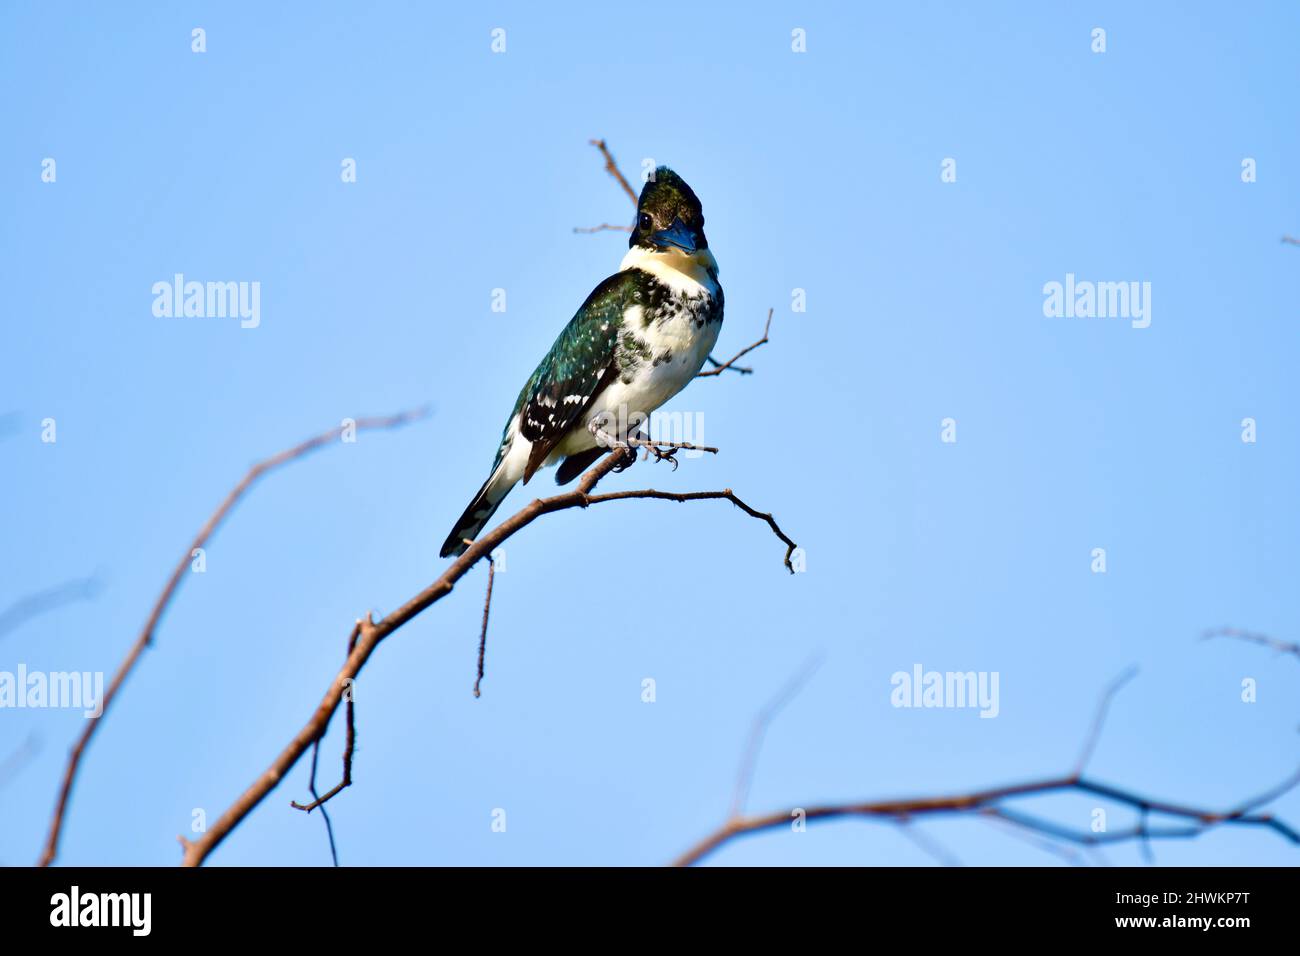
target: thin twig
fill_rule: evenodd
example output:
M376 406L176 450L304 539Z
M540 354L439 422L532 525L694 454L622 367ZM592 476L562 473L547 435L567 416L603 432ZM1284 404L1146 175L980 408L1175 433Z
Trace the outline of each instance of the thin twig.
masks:
M309 790L314 799L312 807L319 807L325 824L333 866L337 868L339 864L335 839L331 819L317 791L316 782L319 754L321 740L318 738L313 745L312 758L309 782ZM299 809L308 809L293 802L293 806Z
M700 371L696 377L706 377L719 375L728 369L743 374L751 374L754 369L747 367L735 366L734 363L748 353L769 342L769 335L774 309L769 308L763 335L760 339L743 349L726 362L722 363L710 356L706 359L715 367L706 371Z
M631 498L660 498L683 501L725 497L754 517L765 520L781 540L787 544L786 564L793 570L788 558L796 546L778 527L771 515L755 511L729 491L673 495L653 490L595 495L590 494L595 485L618 466L626 467L628 450L614 449L581 477L574 491L535 500L473 542L432 584L376 623L364 623L352 652L307 722L267 767L197 841L182 840L184 851L182 866L199 866L230 833L269 794L323 732L340 703L342 683L357 676L381 641L445 596L472 567L516 533L546 514L612 500Z
M341 781L322 797L317 794L315 788L315 762L313 766L310 788L315 801L310 804L304 805L291 800L291 807L309 813L318 807L324 809L323 805L352 783L352 768L356 734L355 727L355 688L346 678L341 685L351 690L345 692L345 746L342 760L343 768ZM373 621L368 613L366 619L357 619L349 636L347 647L347 657L351 656L363 627L373 626ZM318 746L328 727L327 723L314 743ZM333 841L331 828L331 846Z
M1132 666L1115 678L1104 691L1095 713L1090 732L1086 738L1075 768L1075 776L1081 775L1096 748L1112 701L1118 691L1136 675L1138 667Z
M783 532L771 514L757 511L734 494L731 490L679 493L672 493L649 489L644 490L615 492L592 496L585 496L584 506L610 501L630 499L654 499L681 502L724 499L731 502L752 517L765 521L774 533L788 547L782 561L791 574L796 573L791 558L798 545Z
M1229 627L1207 630L1202 636L1202 639L1231 638L1257 644L1268 647L1280 653L1289 654L1300 657L1300 643L1287 642L1262 634Z
M473 687L473 694L476 699L480 697L480 686L484 675L485 653L489 615L492 597L495 572L495 563L489 556L488 567L488 577L478 652L477 667L477 675Z
M591 234L604 231L617 231L630 233L633 231L631 226L623 225L615 225L607 223L603 223L590 227L573 227L573 232L581 234Z
M730 815L736 816L742 813L749 794L757 762L767 730L774 719L788 703L796 697L821 665L823 658L822 652L816 652L809 657L800 669L757 713L751 725L750 732L736 779Z
M903 822L900 828L903 835L913 842L916 846L943 866L954 867L961 866L960 860L950 851L919 828L914 822L909 820Z
M1027 829L1019 821L1006 818L998 808L989 808L981 813L981 818L1029 844L1059 857L1074 865L1079 865L1082 861L1079 851L1072 846L1063 846L1033 829Z
M345 429L340 425L253 465L208 519L182 555L152 609L141 632L119 666L103 698L103 708L98 719L86 721L85 727L70 752L46 843L38 866L50 866L57 854L59 838L79 765L86 748L96 731L103 725L105 716L123 684L152 640L163 614L177 591L191 564L193 551L204 546L243 495L264 475L338 439ZM356 419L354 426L356 431L394 428L424 417L427 409L418 409L391 416Z
M1295 245L1300 246L1300 238L1293 237L1288 235L1284 235L1281 240L1283 243Z
M92 576L71 580L61 584L20 598L0 614L0 638L16 629L28 619L74 602L93 599L101 590L101 583L97 576Z
M619 183L634 205L638 204L638 195L629 182L619 169L604 139L591 139L590 145L595 146L601 153L605 161L605 170Z

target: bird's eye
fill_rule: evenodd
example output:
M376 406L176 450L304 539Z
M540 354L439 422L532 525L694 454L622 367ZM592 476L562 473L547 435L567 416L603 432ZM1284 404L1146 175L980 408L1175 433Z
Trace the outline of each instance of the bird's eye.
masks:
M639 225L642 230L649 230L652 225L652 220L649 214L645 213L641 213L639 217Z

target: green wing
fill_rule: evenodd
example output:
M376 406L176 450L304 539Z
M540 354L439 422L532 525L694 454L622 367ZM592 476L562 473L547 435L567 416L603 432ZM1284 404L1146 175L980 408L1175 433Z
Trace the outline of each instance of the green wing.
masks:
M582 418L603 389L618 376L617 347L625 310L639 303L641 292L639 278L629 271L610 276L596 287L566 326L520 393L514 412L520 415L519 433L533 443L523 479L527 482L561 440Z

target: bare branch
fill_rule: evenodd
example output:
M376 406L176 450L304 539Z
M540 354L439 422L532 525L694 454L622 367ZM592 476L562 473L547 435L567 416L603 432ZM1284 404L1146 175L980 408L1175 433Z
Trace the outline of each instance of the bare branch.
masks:
M1104 690L1098 705L1090 731L1086 739L1075 768L1075 776L1082 774L1095 749L1100 737L1111 702L1120 689L1136 675L1138 669L1134 665L1120 675Z
M905 821L900 828L901 832L920 849L941 865L950 867L961 866L960 862L954 854L941 844L926 834L911 821Z
M20 598L0 614L0 638L14 630L31 618L74 602L93 599L101 590L101 583L96 575L84 578L74 579L61 584Z
M1300 769L1274 787L1227 811L1218 811L1144 797L1134 791L1101 783L1082 775L1081 768L1091 753L1113 696L1133 674L1128 671L1106 689L1076 773L954 795L794 808L753 816L732 815L723 826L694 845L674 861L675 866L692 866L725 844L741 836L784 827L800 817L808 821L855 817L881 819L897 824L909 824L918 816L976 814L1013 825L1027 832L1086 847L1138 840L1148 855L1152 839L1193 838L1219 825L1257 826L1273 830L1288 841L1300 844L1300 832L1272 815L1257 810L1300 785ZM1007 807L1006 801L1021 797L1066 792L1086 793L1133 807L1139 812L1139 822L1135 827L1098 833L1072 828ZM1149 817L1153 813L1186 821L1183 825L1151 827Z
M324 801L317 792L316 781L319 759L320 739L316 739L313 745L309 790L314 799L311 807L305 807L291 801L292 806L309 812L314 808L319 807L326 829L333 866L337 868L339 864L336 843L331 820L327 808L323 805Z
M340 703L342 685L356 677L382 640L451 592L457 582L479 561L489 556L502 543L544 515L574 508L585 508L595 503L632 498L658 498L680 501L726 498L752 516L765 520L781 540L787 544L786 564L793 571L789 558L796 545L779 529L771 515L756 512L729 490L676 495L650 490L591 495L596 484L633 454L619 447L601 459L580 478L574 491L535 500L473 542L432 584L378 622L363 622L353 650L306 723L267 768L208 829L197 841L181 840L184 850L182 866L198 866L265 797L273 790L307 750L325 731Z
M488 561L489 565L488 578L479 645L478 651L477 674L473 687L474 698L480 698L480 687L484 674L485 653L488 623L495 575L495 563L489 555Z
M742 374L752 374L753 368L736 366L733 364L748 353L769 342L769 333L774 311L770 307L763 334L760 339L743 349L725 363L720 363L710 355L707 360L715 367L706 371L700 371L696 377L706 377L719 375L729 369Z
M329 791L322 797L317 794L315 784L316 761L314 756L309 788L315 800L310 804L303 805L291 800L292 807L309 813L318 807L324 809L323 805L352 783L352 763L355 746L355 725L354 694L350 692L350 681L344 680L341 686L344 688L346 733L343 757L343 770L341 782ZM350 633L347 645L347 657L351 656L362 628L368 625L373 626L373 621L369 613L365 620L358 619ZM324 735L324 728L315 742L316 749ZM331 846L333 846L332 830L326 814L326 820L331 836Z
M194 550L202 548L242 497L262 476L338 439L345 429L340 425L253 465L212 514L183 553L154 605L142 630L115 673L104 696L101 714L97 719L86 721L84 729L71 750L46 843L38 866L50 866L57 854L59 837L80 762L87 746L95 733L102 725L109 709L125 681L152 640L162 616L178 589L190 565ZM358 431L394 428L424 417L428 412L425 408L389 416L356 419L353 427Z
M1201 639L1230 638L1257 644L1271 648L1280 653L1295 655L1300 659L1300 643L1282 641L1263 634L1227 627L1205 631Z
M1064 846L1032 829L1026 829L1022 823L1004 817L993 808L981 815L983 819L1027 843L1054 855L1074 865L1079 865L1082 861L1081 852L1072 846ZM1101 852L1094 847L1094 852Z
M605 231L617 231L631 233L633 227L625 225L615 225L607 223L602 223L595 226L589 227L573 227L573 232L581 234L590 234Z
M345 711L346 731L342 778L341 782L321 797L317 790L316 782L320 744L324 733L314 741L311 770L309 780L309 790L314 802L305 805L290 801L293 808L309 813L319 807L326 827L333 865L339 867L336 843L331 820L324 804L352 783L352 765L355 748L355 724L354 693L345 693L346 707ZM347 651L349 657L355 648L364 621L358 619L349 635ZM366 620L374 623L368 614Z
M774 533L787 547L783 562L791 574L796 573L791 558L798 545L783 532L771 514L759 512L735 495L731 490L678 493L672 493L649 489L643 490L616 492L586 497L583 506L610 501L636 498L665 500L679 502L723 499L728 500L752 517L765 521Z
M1281 241L1286 244L1290 244L1300 246L1300 238L1293 237L1288 235L1284 235Z
M760 710L754 718L736 781L731 811L733 817L742 813L751 787L754 771L766 732L771 723L786 705L797 696L821 665L824 656L819 652L809 657L801 669Z
M1108 786L1083 778L1069 776L1035 781L957 795L850 804L815 806L802 811L807 821L859 816L901 823L915 816L984 813L1080 845L1115 843L1139 839L1194 837L1218 825L1232 824L1262 826L1276 832L1292 843L1300 843L1300 832L1270 814L1212 810L1157 802L1128 790ZM1143 823L1131 829L1098 833L1075 830L997 806L1008 798L1068 791L1083 792L1103 796L1146 812L1157 812L1190 820L1184 827L1152 828ZM672 865L689 867L737 836L788 826L797 813L792 809L756 816L734 818L680 856ZM1300 772L1270 792L1287 792L1300 783Z
M618 182L635 206L638 202L638 195L629 182L619 169L604 139L592 139L589 143L600 151L605 161L605 170Z

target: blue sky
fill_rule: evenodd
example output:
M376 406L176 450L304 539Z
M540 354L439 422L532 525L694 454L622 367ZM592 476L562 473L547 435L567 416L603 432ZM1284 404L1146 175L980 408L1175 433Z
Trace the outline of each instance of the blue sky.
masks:
M87 756L64 833L62 863L170 864L197 807L215 819L302 725L341 661L350 621L368 609L391 610L439 574L438 545L484 477L517 389L588 291L621 260L620 234L574 235L572 227L631 220L631 208L587 141L605 136L629 176L648 158L675 167L701 195L728 305L720 355L752 342L773 307L772 343L751 356L757 374L699 380L673 401L723 453L669 467L641 463L606 488L731 489L776 517L806 551L807 571L791 577L767 528L722 503L631 502L547 517L511 541L493 605L483 698L471 697L485 570L385 643L360 677L355 785L332 804L343 864L661 864L723 820L752 716L815 652L826 661L769 730L748 801L752 810L964 790L1061 772L1074 760L1102 687L1131 664L1140 672L1118 697L1091 766L1099 778L1159 797L1224 808L1268 788L1295 769L1299 662L1241 642L1198 640L1203 629L1227 624L1298 640L1296 306L1300 188L1296 6L1269 2L1242 16L1195 4L756 4L683 10L600 3L564 12L534 5L12 4L0 11L5 355L0 604L94 573L102 589L0 636L0 669L113 671L192 534L251 463L343 420L431 403L427 422L329 448L266 479L212 541ZM40 752L0 783L0 863L36 859L79 712L0 709L0 761L35 734ZM932 864L896 827L849 821L753 837L712 858L730 864ZM305 760L212 857L213 864L328 864L322 824L287 807L307 794ZM196 280L259 282L262 321L155 317L151 287L179 272ZM891 674L923 669L999 674L999 714L891 706ZM1151 322L1043 316L1043 285L1079 280L1150 283ZM1154 848L1159 864L1296 864L1297 850L1266 831L1227 829ZM1057 858L980 820L922 823L925 834L965 864L1056 864ZM1084 828L1097 801L1067 796L1024 806ZM343 734L337 720L323 750L322 783L336 775ZM1300 794L1274 808L1300 822ZM1110 862L1140 862L1136 847L1120 847ZM206 53L191 52L192 28L206 30Z

